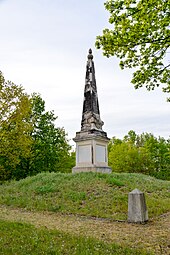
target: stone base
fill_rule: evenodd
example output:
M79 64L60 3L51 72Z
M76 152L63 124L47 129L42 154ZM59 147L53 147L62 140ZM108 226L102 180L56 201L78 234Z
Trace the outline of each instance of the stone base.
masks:
M112 172L112 169L109 167L97 167L93 166L95 167L73 167L72 169L72 173L88 172L93 172L102 173L106 173L108 174Z

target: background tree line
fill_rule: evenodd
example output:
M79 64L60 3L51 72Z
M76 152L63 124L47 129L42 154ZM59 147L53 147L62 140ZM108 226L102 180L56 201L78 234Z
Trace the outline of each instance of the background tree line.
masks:
M156 138L153 134L149 133L142 133L141 135L137 135L134 131L129 131L128 134L122 140L115 137L113 137L109 143L109 164L112 168L112 172L132 172L141 173L153 176L157 178L163 179L170 180L170 140L166 140L162 137Z
M55 127L56 118L53 111L45 111L45 103L39 94L28 95L21 86L16 85L13 83L5 80L1 72L0 73L0 180L2 181L12 179L18 180L27 176L36 174L43 171L54 171L69 172L74 165L75 154L71 152L71 147L68 142L67 136L64 128Z

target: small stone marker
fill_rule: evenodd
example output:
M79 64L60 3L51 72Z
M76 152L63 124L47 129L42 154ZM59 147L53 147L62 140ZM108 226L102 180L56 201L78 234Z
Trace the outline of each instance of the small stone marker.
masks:
M146 205L144 193L137 189L134 189L133 191L128 194L128 222L133 223L143 223L147 221L148 221L148 213Z

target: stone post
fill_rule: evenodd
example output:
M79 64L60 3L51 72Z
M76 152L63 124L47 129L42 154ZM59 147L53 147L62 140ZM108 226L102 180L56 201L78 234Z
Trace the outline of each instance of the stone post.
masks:
M148 221L148 213L146 205L144 193L137 189L134 189L133 191L128 194L128 222L133 223L143 223Z

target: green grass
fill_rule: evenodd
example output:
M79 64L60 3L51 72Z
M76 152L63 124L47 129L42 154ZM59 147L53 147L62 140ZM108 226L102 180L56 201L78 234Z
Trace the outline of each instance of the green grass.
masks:
M132 249L115 244L110 244L99 241L93 238L83 237L78 237L70 234L66 234L58 231L50 231L44 228L36 228L30 224L20 223L13 223L5 221L0 221L0 254L5 255L42 255L42 254L49 255L71 255L69 254L76 255L105 255L109 254L120 255L141 255L152 254L142 250Z
M134 189L137 188L145 193L150 218L152 218L167 212L170 211L170 205L169 201L170 197L170 182L161 180L141 174L118 173L107 174L87 173L73 174L51 173L41 173L36 176L27 178L19 181L13 181L0 186L0 204L10 205L9 206L25 208L31 210L44 211L42 210L57 212L68 213L99 217L110 218L118 220L127 220L128 200L128 193Z

